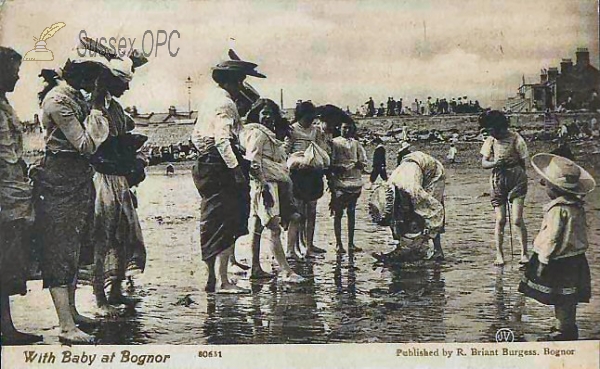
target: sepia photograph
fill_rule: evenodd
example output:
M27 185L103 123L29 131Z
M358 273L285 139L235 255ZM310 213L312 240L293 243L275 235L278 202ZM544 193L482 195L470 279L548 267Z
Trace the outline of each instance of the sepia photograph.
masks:
M485 367L485 359L522 368L540 362L576 368L599 367L600 335L600 6L598 0L325 0L188 0L74 1L0 0L0 294L2 365L19 369L63 365L105 367L233 367L229 359L246 366L332 367L363 354L355 366Z

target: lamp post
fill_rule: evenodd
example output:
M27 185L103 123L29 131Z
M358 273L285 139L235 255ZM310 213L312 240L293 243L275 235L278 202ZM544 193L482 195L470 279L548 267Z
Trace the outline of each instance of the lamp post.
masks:
M188 91L188 111L191 117L192 110L191 109L191 91L192 83L193 83L190 76L188 76L185 83L186 83Z

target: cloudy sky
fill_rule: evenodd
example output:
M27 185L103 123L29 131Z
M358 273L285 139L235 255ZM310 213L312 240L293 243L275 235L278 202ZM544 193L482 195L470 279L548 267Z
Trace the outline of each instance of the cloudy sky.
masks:
M56 59L48 62L24 61L21 70L21 79L14 94L10 97L22 119L28 119L37 109L36 94L42 86L37 76L41 68L59 67L71 52L82 29L91 37L135 37L134 47L140 48L145 31L178 31L181 37L172 37L171 50L180 49L176 57L171 57L166 46L161 46L148 64L137 71L130 90L122 99L124 105L137 105L140 111L165 111L169 104L187 109L186 77L193 78L192 106L198 104L209 81L210 67L225 57L227 49L232 45L243 58L256 62L268 78L249 80L262 94L279 102L279 90L284 89L284 106L289 107L298 99L311 99L318 103L331 103L354 109L372 95L376 101L386 100L388 96L409 100L466 95L488 105L515 93L524 74L527 82L537 81L541 67L557 66L562 58L574 58L576 47L589 47L593 65L598 65L598 2L594 0L462 0L274 1L106 1L102 2L61 0L55 1L8 0L0 7L0 45L12 47L23 54L34 47L34 39L49 25L61 21L67 25L46 42ZM150 51L150 39L147 34L145 50Z

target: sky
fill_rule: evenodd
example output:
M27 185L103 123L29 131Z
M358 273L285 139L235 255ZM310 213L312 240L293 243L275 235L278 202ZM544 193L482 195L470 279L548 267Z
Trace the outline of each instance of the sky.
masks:
M210 67L225 59L230 46L244 59L258 63L267 80L249 77L248 81L264 96L279 102L282 89L285 108L293 106L298 99L311 100L318 104L332 103L353 110L372 96L377 103L391 96L409 101L428 98L467 96L485 106L497 107L506 97L515 95L523 77L528 82L538 82L540 69L559 65L561 58L574 58L577 47L589 47L592 64L598 67L598 0L420 0L274 1L270 0L244 1L221 0L185 1L134 0L130 1L0 0L0 45L13 47L23 55L35 45L34 37L39 37L44 28L60 21L67 25L46 42L54 56L54 61L25 61L21 67L21 78L14 92L9 98L22 120L29 119L37 110L37 92L43 87L37 75L42 68L59 68L72 53L82 29L91 37L118 37L135 38L134 47L141 48L145 31L144 51L150 52L150 32L157 38L157 31L176 32L171 39L171 51L180 50L175 57L171 56L166 45L154 49L149 63L136 71L130 90L121 99L124 106L136 105L139 112L166 111L170 104L187 111L188 100L187 77L191 77L191 104L193 110L201 103L203 93L211 83Z

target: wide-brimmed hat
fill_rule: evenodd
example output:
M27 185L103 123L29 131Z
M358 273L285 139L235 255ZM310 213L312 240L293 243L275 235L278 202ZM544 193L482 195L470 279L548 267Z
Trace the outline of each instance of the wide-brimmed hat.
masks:
M532 156L532 165L537 172L543 177L546 182L566 192L577 195L584 195L594 190L596 183L593 177L583 168L572 161L566 158L552 154L541 153Z
M402 141L402 142L398 150L398 153L400 153L409 149L412 146L406 141Z
M393 214L395 194L394 193L394 187L384 183L375 187L371 193L368 202L368 211L372 221L379 225L389 225Z
M253 76L259 78L266 78L266 76L262 74L255 70L257 64L241 60L228 60L218 64L211 69L215 70L228 71L238 72L249 76Z
M118 54L113 50L88 37L82 37L77 48L78 53L69 59L74 63L96 63L101 65L106 68L116 77L127 83L131 81L133 77L133 73L135 65L140 66L148 62L146 60L138 60L136 64L130 56ZM132 52L132 56L140 53Z
M423 235L425 224L423 218L414 212L412 201L409 194L405 191L401 190L389 183L376 186L369 197L368 206L369 214L373 222L379 225L391 227L394 238L398 239L401 238L414 239Z

